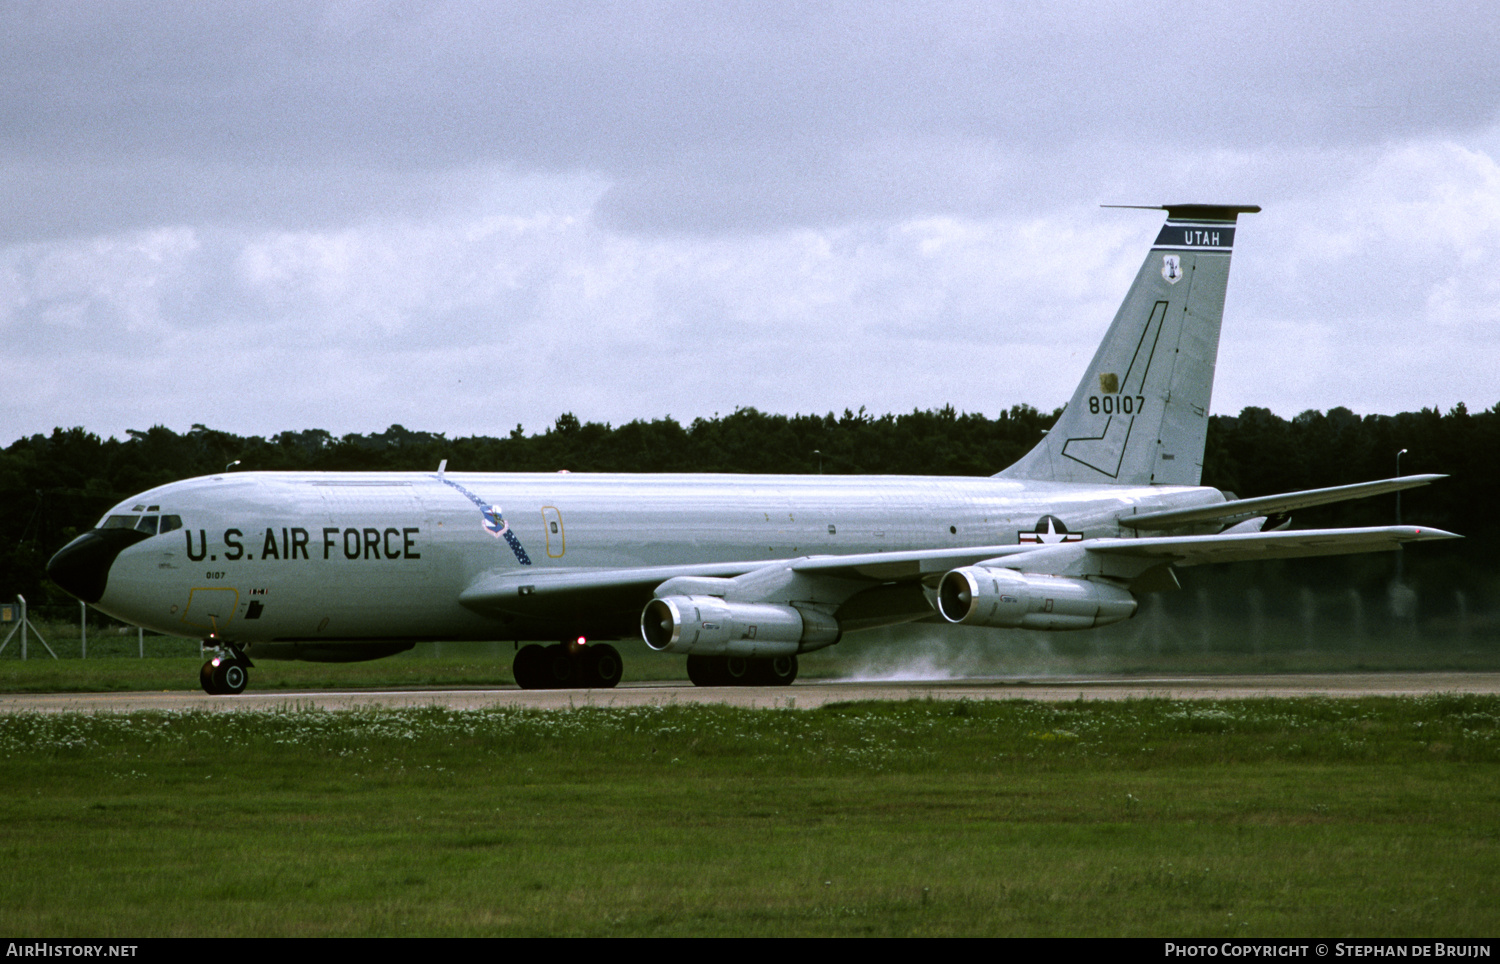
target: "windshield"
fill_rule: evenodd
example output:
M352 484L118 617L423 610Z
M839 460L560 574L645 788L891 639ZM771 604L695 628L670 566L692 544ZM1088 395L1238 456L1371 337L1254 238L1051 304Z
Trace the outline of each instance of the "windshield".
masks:
M97 528L104 529L131 529L154 535L173 531L182 527L181 517L177 515L158 515L159 506L150 506L148 510L143 507L136 507L137 512L143 512L148 514L117 514L111 515L101 522Z

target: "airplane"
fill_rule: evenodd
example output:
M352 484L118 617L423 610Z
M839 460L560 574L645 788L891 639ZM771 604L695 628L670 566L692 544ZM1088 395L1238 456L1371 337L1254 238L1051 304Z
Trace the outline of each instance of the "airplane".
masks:
M1146 208L1166 212L1165 223L1058 422L1025 457L992 477L448 472L446 461L427 473L228 472L159 486L119 504L51 559L46 571L58 586L113 617L166 634L198 638L215 655L201 666L200 684L211 695L243 692L253 660L357 661L384 657L432 640L515 640L514 676L521 688L611 688L622 678L622 655L606 641L638 636L653 650L684 655L690 680L700 686L791 684L801 655L836 644L847 632L911 622L1042 630L1088 629L1130 618L1141 594L1178 588L1176 569L1209 563L1392 550L1404 543L1457 538L1452 532L1417 526L1291 530L1288 513L1311 506L1395 492L1444 477L1420 475L1245 499L1200 484L1213 378L1236 220L1259 206L1180 204Z

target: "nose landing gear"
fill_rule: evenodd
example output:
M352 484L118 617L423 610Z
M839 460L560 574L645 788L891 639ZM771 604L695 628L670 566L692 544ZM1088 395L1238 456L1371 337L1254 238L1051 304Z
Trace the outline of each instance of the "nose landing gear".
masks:
M218 640L205 640L203 646L218 649L218 654L203 664L200 670L200 684L205 692L211 695L237 695L243 692L248 683L248 671L253 665L238 645Z

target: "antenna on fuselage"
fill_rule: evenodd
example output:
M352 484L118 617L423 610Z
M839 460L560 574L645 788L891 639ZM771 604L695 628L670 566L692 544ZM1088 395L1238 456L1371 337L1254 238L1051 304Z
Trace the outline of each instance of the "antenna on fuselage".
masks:
M440 481L443 479L447 463L446 459L440 461L440 464L437 471L437 477Z

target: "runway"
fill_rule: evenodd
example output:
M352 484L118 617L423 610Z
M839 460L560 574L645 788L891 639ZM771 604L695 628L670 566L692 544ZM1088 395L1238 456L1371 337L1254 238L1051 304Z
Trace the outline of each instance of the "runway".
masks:
M626 683L612 690L555 690L525 691L514 688L446 690L352 691L248 691L238 696L209 696L198 691L119 693L0 694L0 713L183 711L233 712L292 708L345 709L364 707L438 706L456 710L508 706L561 711L579 707L626 707L657 704L719 704L758 708L810 709L830 703L870 700L990 700L1021 699L1051 701L1161 698L1182 699L1237 699L1275 697L1415 696L1448 693L1500 695L1500 673L1384 673L1142 678L1120 677L1010 678L923 680L811 680L786 687L699 688L685 682Z

